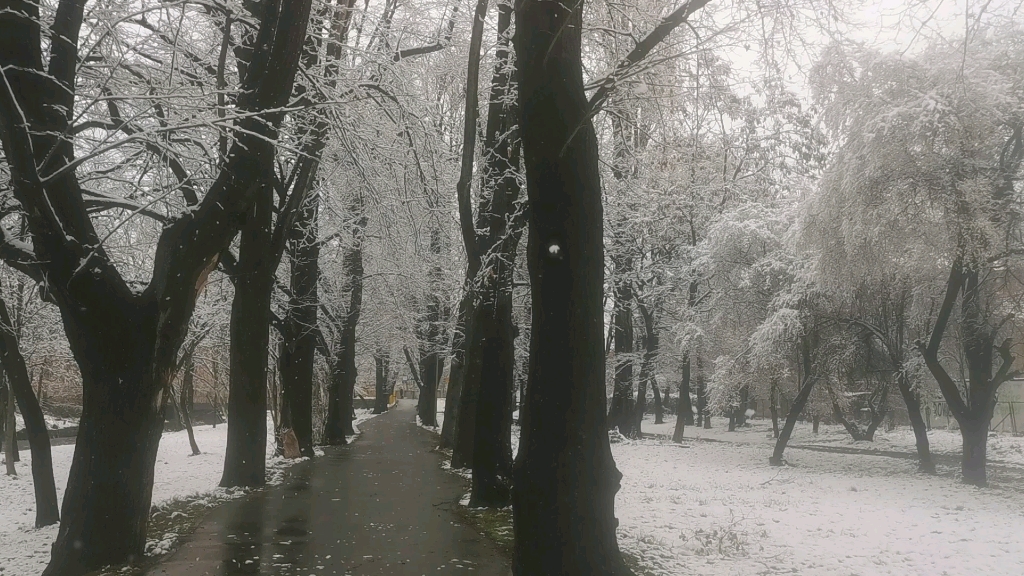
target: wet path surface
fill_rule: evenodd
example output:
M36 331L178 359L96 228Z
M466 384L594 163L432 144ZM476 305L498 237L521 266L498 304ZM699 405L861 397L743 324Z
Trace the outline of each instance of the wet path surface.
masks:
M440 469L440 455L431 451L437 437L415 425L414 403L402 400L393 410L359 425L363 433L353 445L327 449L325 456L293 466L285 483L213 509L194 534L164 562L148 571L146 576L267 575L412 575L471 574L477 576L508 576L508 564L492 543L462 522L454 510L465 490L460 479Z

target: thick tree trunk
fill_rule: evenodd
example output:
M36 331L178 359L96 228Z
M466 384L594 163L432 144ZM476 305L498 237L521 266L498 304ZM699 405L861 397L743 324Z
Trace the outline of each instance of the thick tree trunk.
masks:
M607 432L603 338L603 302L604 267L602 206L597 143L583 87L581 57L582 3L550 2L523 2L516 5L516 44L522 117L521 130L530 204L529 265L532 291L531 358L520 448L514 467L513 507L515 536L513 570L517 576L560 574L619 576L631 573L624 565L617 543L614 499L621 477L613 461Z
M451 466L455 469L471 468L473 465L474 443L478 410L478 400L484 366L484 351L483 332L486 328L484 319L480 317L488 312L479 304L473 305L466 332L467 339L463 366L461 387L458 404L457 421L454 431Z
M983 418L978 419L960 421L962 440L962 479L964 483L982 487L987 486L987 472L986 461L988 430L989 419Z
M230 321L228 429L224 464L220 487L251 487L265 484L267 428L267 385L271 299L278 259L271 257L273 190L271 184L273 174L269 171L264 174L262 187L242 229Z
M930 453L930 447L927 432L927 427L921 413L921 402L917 393L911 386L910 381L906 374L901 372L898 376L897 385L901 395L906 405L909 419L915 435L916 446L919 457L919 464L918 471L931 474L936 473L935 464Z
M288 427L294 431L299 445L300 454L305 457L314 457L312 416L314 363L317 344L315 330L317 323L319 264L319 251L317 217L319 200L316 194L308 197L288 233L287 250L290 266L290 286L289 303L281 332L282 341L280 349L279 370L282 392L282 418L287 414Z
M29 437L29 449L32 454L32 482L36 497L36 529L54 524L60 520L56 487L53 481L53 461L50 455L50 438L39 402L32 390L32 382L17 340L17 333L7 311L7 304L0 298L0 362L7 377L7 383L14 394L10 402L12 408L15 399L25 421L25 428ZM17 446L14 440L12 447Z
M179 404L178 402L180 412L188 437L191 451L193 456L201 454L201 452L196 441L194 432L190 416L193 404L194 388L194 377L195 369L194 358L190 355L185 368L181 386Z
M784 452L799 416L806 406L815 381L815 379L805 372L804 376L804 380L791 406L784 425L777 440L773 453L769 461L772 466L781 466L784 462L783 458Z

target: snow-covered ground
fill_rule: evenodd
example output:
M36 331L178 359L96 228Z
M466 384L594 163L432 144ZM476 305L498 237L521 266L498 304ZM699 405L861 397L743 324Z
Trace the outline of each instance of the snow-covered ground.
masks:
M217 486L221 476L226 444L227 425L221 424L215 428L207 425L194 427L196 440L202 454L192 457L186 432L168 432L163 435L157 457L153 495L153 505L159 505L176 499L206 497L213 499L225 499L245 494L243 490L225 490ZM38 530L34 528L35 511L29 452L23 449L17 468L18 477L0 476L0 576L35 576L41 573L49 559L51 545L57 534L57 525ZM55 480L59 499L63 498L75 445L52 447ZM271 432L268 436L268 478L271 483L279 482L284 468L299 460L287 460L273 456L274 442ZM166 539L150 541L148 549L166 553ZM374 416L366 410L359 410L356 425Z
M780 468L767 465L773 442L769 422L753 420L752 425L732 433L725 431L726 420L718 419L711 431L688 426L683 445L660 438L612 443L613 456L623 476L616 503L620 547L638 559L649 573L659 576L754 576L782 574L813 576L1020 576L1024 573L1024 486L998 484L981 490L958 483L950 465L939 464L947 474L938 476L917 475L914 458L790 449L786 457L793 465ZM878 432L875 443L853 442L842 427L822 425L818 435L812 434L810 425L798 424L791 444L915 453L914 438L909 428ZM1024 439L998 435L989 441L991 459L1007 466L1024 466ZM934 430L929 434L934 454L959 457L960 439L958 431ZM671 436L674 416L665 424L644 423L644 431Z

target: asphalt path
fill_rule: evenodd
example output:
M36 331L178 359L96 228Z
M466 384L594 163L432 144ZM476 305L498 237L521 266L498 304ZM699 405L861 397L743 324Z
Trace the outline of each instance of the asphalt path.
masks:
M479 576L509 576L509 564L490 541L463 523L455 510L466 489L462 479L440 469L440 455L430 450L436 445L436 436L416 426L414 403L406 399L389 411L360 425L362 433L351 445L327 449L325 455L293 466L285 483L215 508L177 551L145 573L149 576L278 575L376 575L413 576L459 574Z

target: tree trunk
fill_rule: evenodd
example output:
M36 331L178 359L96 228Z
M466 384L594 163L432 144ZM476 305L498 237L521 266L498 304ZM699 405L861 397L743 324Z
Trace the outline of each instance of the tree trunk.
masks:
M770 409L773 431L773 437L778 439L780 434L778 412L778 384L774 379L771 384L770 397Z
M179 409L188 437L193 457L201 453L196 441L190 415L192 409L194 392L194 378L195 368L194 359L190 353L183 376L180 393Z
M15 399L7 382L0 381L0 386L2 386L5 392L3 401L0 405L0 417L2 417L4 422L4 440L3 444L4 448L4 455L6 466L6 475L15 477L17 473L15 464L17 453L16 427L15 410Z
M790 439L797 420L799 416L806 406L815 381L816 380L805 371L803 376L804 380L791 406L785 423L777 440L773 453L769 461L772 466L781 466L784 462L783 457L784 451Z
M319 199L317 195L312 195L307 198L288 232L287 249L290 267L290 288L289 301L281 332L279 370L282 393L282 416L287 413L288 427L294 431L301 456L314 457L312 419L314 366L317 340L315 331L318 319L319 248L317 223ZM297 188L292 194L301 192Z
M707 389L706 384L702 380L697 387L697 409L702 419L704 429L711 429L712 427L710 408L708 401Z
M387 412L388 408L388 393L387 389L389 368L390 362L386 351L378 348L374 355L375 367L375 400L373 414L381 414Z
M612 403L608 418L609 426L618 429L621 434L631 437L633 433L635 418L632 408L634 408L633 395L633 351L634 336L632 318L632 287L627 281L617 282L613 290L614 306L612 321L615 368ZM624 264L615 268L625 268Z
M614 499L621 477L612 458L607 432L603 338L603 296L604 270L602 204L597 141L584 92L581 57L582 3L559 2L523 2L516 5L516 39L522 138L530 205L529 266L532 291L531 358L520 448L514 467L513 506L515 536L513 570L517 576L549 574L585 574L595 576L620 576L628 574L617 544Z
M979 418L972 421L965 421L960 423L962 439L962 478L964 483L982 487L987 485L986 457L988 432L988 419Z
M440 294L433 292L428 295L425 313L417 327L420 352L419 373L422 385L418 401L418 414L423 425L436 427L436 394L444 368L444 359L443 350L445 338L442 328L442 312L443 304ZM431 231L430 251L435 258L440 258L442 253L442 239L440 229L434 227ZM430 286L441 287L444 273L440 265L435 265L430 272Z
M24 419L31 455L31 466L36 507L35 528L51 525L59 521L59 504L56 493L49 437L40 403L33 391L24 358L21 353L16 330L4 301L0 298L0 361L14 398L8 397L12 408L15 400ZM10 447L16 448L16 438Z
M684 424L690 426L694 425L693 405L690 397L691 379L691 363L689 353L684 353L682 364L682 373L679 388L679 397L677 401L677 419L681 414L684 419Z
M487 313L479 303L473 305L467 324L464 363L462 369L462 382L459 396L457 422L455 426L451 465L455 469L471 468L473 464L474 444L479 393L484 366L483 333L485 321L481 316Z
M655 424L664 424L664 413L662 397L656 378L652 374L650 381L654 397Z
M354 390L357 374L355 361L356 329L361 313L364 267L363 267L362 244L367 221L361 196L354 196L351 213L356 216L352 225L352 244L344 250L342 266L346 276L344 285L349 297L348 305L345 314L339 314L338 336L334 346L334 357L331 364L332 372L330 382L327 415L324 426L324 443L330 445L345 445L347 436L354 435L352 416L354 408Z
M472 296L468 291L463 294L459 307L456 326L452 339L452 347L450 353L450 368L444 416L439 445L441 449L454 449L456 442L456 432L458 421L459 409L466 369L465 365L467 344L471 337L468 332L471 327L470 317L473 313Z
M265 167L263 183L241 233L234 297L230 316L228 427L224 465L220 487L252 487L265 485L267 427L267 386L271 300L278 260L271 258L273 195L272 183L273 174Z
M930 474L936 474L935 464L930 453L930 447L927 432L927 427L921 413L921 401L916 391L912 389L909 379L902 371L898 376L897 386L906 405L910 422L915 435L917 452L919 456L919 471Z
M673 435L673 442L681 443L684 437L685 428L687 420L685 410L690 403L682 401L684 397L688 396L689 365L688 358L684 360L684 377L679 386L679 397L677 401L676 416L676 420ZM692 409L689 414L691 421L693 417Z
M736 425L741 426L745 425L747 419L747 415L746 413L749 408L749 385L743 385L739 392L739 404L736 416Z

